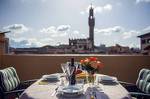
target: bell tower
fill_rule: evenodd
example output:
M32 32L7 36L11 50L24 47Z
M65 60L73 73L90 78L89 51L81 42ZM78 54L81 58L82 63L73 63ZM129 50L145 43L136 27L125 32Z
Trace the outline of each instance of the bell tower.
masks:
M94 12L94 8L92 7L92 3L91 6L89 10L88 24L89 26L89 40L91 41L92 45L92 49L94 49L94 31L95 21Z

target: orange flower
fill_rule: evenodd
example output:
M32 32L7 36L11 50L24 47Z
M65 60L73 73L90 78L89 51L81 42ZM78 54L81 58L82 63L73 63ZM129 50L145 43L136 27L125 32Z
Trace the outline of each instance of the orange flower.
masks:
M90 57L89 60L92 61L97 61L97 58L95 57Z
M90 62L91 61L87 58L83 61L86 63Z
M80 62L83 67L84 65L84 68L88 71L98 71L103 67L104 67L103 63L99 61L98 61L96 57L91 57L83 59L80 61ZM92 67L92 68L91 69L91 67Z
M80 63L83 64L84 62L84 60L80 60Z
M104 66L102 62L98 61L97 60L97 64L98 68L103 68Z
M97 63L98 62L94 61L92 62L91 63L91 67L93 67L95 69L99 68L98 67Z

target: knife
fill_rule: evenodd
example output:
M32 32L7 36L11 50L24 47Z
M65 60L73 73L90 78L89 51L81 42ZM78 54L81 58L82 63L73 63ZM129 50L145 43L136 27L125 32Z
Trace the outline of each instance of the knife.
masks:
M97 99L97 97L96 92L93 92L93 93L95 97L95 99Z

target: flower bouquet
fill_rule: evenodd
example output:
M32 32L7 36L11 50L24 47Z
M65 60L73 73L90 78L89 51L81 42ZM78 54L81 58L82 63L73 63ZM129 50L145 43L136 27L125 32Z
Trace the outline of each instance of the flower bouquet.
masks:
M89 82L93 82L94 80L94 73L97 72L98 73L100 69L104 66L102 62L101 62L95 57L88 57L90 58L86 58L81 60L80 61L82 68L88 72L88 78Z

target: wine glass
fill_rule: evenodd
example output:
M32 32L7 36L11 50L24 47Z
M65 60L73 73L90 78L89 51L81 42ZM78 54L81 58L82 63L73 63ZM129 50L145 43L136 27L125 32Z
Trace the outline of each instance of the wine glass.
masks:
M70 85L71 78L72 73L73 74L75 67L68 66L71 64L67 63L63 63L62 62L61 67L63 71L64 75L69 82Z
M62 63L61 66L62 72L63 70L64 75L67 75L67 65L64 63Z

